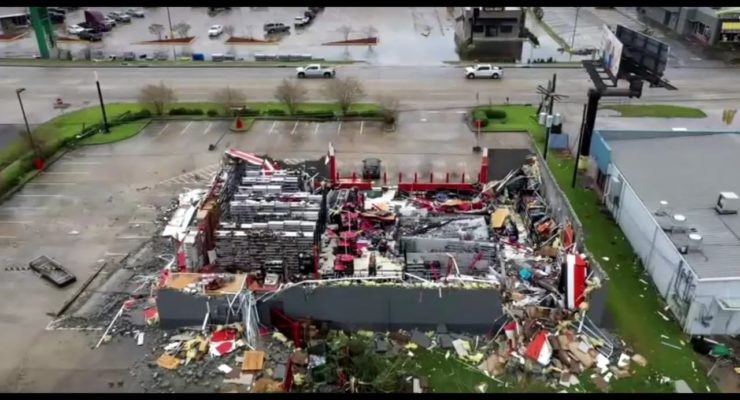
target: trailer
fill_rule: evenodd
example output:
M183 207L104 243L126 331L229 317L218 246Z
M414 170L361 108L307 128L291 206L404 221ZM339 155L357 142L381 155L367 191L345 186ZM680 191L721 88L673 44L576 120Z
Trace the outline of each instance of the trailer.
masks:
M59 287L64 287L75 282L76 281L76 277L58 262L48 256L42 255L29 262L29 265L32 270L37 273L43 278L53 283Z

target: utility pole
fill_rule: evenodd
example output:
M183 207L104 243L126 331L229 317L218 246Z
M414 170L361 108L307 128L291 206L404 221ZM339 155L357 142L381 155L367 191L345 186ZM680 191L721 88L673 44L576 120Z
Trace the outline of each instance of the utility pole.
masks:
M170 34L170 38L174 39L174 34L171 20L170 9L169 7L166 7L169 28ZM176 61L176 52L175 47L176 46L172 45L173 57L173 61Z
M94 71L95 80L98 94L102 113L104 125L104 128L106 133L110 133L109 126L108 122L103 98L101 88L98 77L97 71Z
M26 129L27 136L31 147L36 155L37 160L41 160L40 152L35 143L33 139L29 124L27 118L23 104L20 94L26 90L25 88L17 88L16 91L17 97L19 102L23 117Z

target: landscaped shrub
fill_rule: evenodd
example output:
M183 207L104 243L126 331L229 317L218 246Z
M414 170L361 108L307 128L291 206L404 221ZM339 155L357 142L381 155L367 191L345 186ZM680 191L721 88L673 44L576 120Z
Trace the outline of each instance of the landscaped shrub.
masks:
M132 115L136 118L134 119L142 119L151 118L152 116L152 112L148 109L142 109Z
M217 117L219 114L217 110L213 109L210 109L207 111L207 115L210 117Z
M168 114L171 116L176 116L197 115L202 115L204 114L202 109L198 109L178 108L174 108L170 110Z
M248 117L252 117L260 115L260 114L259 110L247 109L242 109L235 111L234 114L236 116Z
M264 111L264 114L270 116L283 116L287 114L285 110L279 109L268 109Z
M501 110L491 109L485 111L485 114L488 119L505 119L507 115L505 111Z
M479 120L481 121L481 128L486 127L488 124L488 118L485 110L480 109L473 111L472 118L472 122L473 126L476 126L476 121Z

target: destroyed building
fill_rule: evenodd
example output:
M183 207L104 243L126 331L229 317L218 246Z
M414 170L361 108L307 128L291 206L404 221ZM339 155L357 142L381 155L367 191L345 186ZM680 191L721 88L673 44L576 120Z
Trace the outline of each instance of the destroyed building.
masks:
M659 293L665 300L685 332L692 335L737 335L740 330L740 267L737 261L740 257L740 227L739 202L740 184L734 172L740 169L738 132L686 131L625 131L604 130L595 132L591 148L594 174L605 205L618 223Z

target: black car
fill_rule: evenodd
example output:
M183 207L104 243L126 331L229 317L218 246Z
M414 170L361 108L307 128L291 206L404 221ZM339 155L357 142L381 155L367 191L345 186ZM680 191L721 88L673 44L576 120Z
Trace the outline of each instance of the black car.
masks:
M122 57L124 61L135 61L136 59L136 55L134 52L130 52L130 51L128 52L124 52Z
M83 31L78 35L80 39L89 41L94 42L101 41L102 39L102 34L97 32L85 31Z
M379 179L381 175L381 160L376 158L366 158L363 162L362 178L371 180L375 179Z
M269 24L265 24L263 28L266 33L269 34L284 32L289 32L290 28L290 26L288 26L282 23L267 23Z

